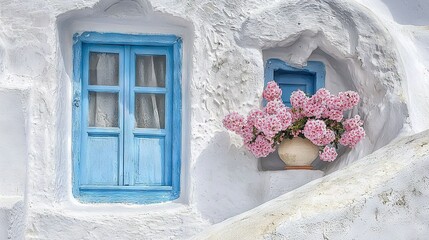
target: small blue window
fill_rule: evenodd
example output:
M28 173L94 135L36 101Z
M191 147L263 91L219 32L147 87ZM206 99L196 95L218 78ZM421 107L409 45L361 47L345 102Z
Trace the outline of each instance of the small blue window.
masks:
M305 67L301 68L297 68L290 66L282 60L276 59L269 59L267 62L265 72L265 83L273 80L278 83L278 84L282 90L282 99L285 104L290 107L290 96L292 92L299 89L303 91L308 95L312 95L319 89L324 87L325 83L325 67L322 62L314 61L309 61Z
M75 36L74 53L73 114L73 152L73 195L82 202L154 203L172 200L179 197L180 189L181 122L181 39L172 35L146 35L104 34L92 32L87 32Z

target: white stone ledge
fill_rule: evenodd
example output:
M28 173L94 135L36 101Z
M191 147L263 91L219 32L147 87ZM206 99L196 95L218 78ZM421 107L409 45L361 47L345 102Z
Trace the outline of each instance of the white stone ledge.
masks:
M282 170L278 171L264 171L265 178L265 182L263 198L263 202L266 202L280 196L304 185L316 179L320 178L324 176L324 172L319 170Z
M427 201L429 194L429 130L415 135L397 140L346 168L314 181L302 187L281 196L249 211L219 223L198 235L195 239L369 239L423 239L429 235L429 205Z
M24 213L23 198L19 196L0 196L0 239L23 239L24 233Z

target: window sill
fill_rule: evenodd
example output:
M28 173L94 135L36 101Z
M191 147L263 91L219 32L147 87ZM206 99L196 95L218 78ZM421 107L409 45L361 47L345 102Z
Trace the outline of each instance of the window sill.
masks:
M179 192L172 190L172 186L149 186L151 187L143 186L114 186L110 187L100 186L93 186L89 187L81 186L78 194L74 196L79 202L84 203L115 203L138 204L148 204L165 202L174 200L179 197Z

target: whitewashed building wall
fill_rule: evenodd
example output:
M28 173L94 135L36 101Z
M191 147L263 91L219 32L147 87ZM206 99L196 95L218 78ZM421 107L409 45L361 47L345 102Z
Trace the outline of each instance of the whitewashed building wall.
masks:
M251 209L272 198L346 166L384 146L400 134L406 135L429 129L429 69L429 29L429 4L423 0L403 1L335 0L262 0L212 1L82 0L18 1L0 0L0 238L6 236L13 239L188 239L211 225ZM182 110L182 148L181 197L173 202L145 205L107 204L82 204L72 197L71 120L72 109L73 35L84 31L142 34L174 34L183 37ZM333 92L351 89L359 92L363 101L354 111L364 118L368 137L355 149L344 153L338 160L321 171L306 172L260 171L258 160L243 148L240 139L222 127L222 118L232 110L245 114L251 109L260 106L264 79L264 63L270 57L277 57L295 66L302 66L309 60L322 61L327 66L326 87Z

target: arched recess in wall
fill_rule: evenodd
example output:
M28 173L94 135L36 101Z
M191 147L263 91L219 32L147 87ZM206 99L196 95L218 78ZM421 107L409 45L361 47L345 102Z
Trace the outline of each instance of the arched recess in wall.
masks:
M73 100L72 92L73 88L73 45L75 44L73 36L86 32L109 33L134 36L143 35L150 36L154 35L161 36L167 35L180 37L182 44L181 74L182 110L182 136L189 136L189 115L188 106L189 99L188 86L191 72L192 54L193 28L192 24L179 17L154 11L150 3L144 0L107 0L96 3L93 7L68 11L57 18L60 57L63 61L59 63L60 73L59 80L61 101L58 102L60 114L58 114L59 131L57 142L64 148L60 150L60 157L56 165L58 173L57 178L57 196L61 199L69 199L71 195L72 163L71 134L73 126L71 121ZM187 147L182 147L181 156L181 188L179 202L187 202L188 168L188 157L189 153ZM182 137L182 146L190 146L188 137Z
M402 66L393 42L388 32L368 10L350 1L330 1L324 0L318 1L303 0L292 3L282 2L256 13L243 23L241 31L237 35L236 39L237 43L244 47L261 49L265 63L272 58L281 59L290 65L298 67L305 66L308 60L322 61L326 66L326 88L335 93L340 91L353 90L357 91L361 97L361 104L352 110L352 114L359 114L363 118L367 136L365 140L353 149L340 149L340 155L337 161L326 166L325 171L330 172L343 167L374 151L387 144L398 135L406 120L408 112L403 95L403 81ZM319 167L323 167L323 163L318 163Z

